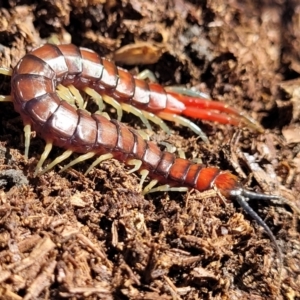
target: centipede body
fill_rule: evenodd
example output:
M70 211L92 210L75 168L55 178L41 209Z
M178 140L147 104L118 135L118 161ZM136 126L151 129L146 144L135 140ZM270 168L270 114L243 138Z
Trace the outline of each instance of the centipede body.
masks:
M170 187L183 187L204 191L214 188L225 198L229 200L235 200L264 228L274 244L279 255L282 268L282 253L271 230L259 216L248 206L246 199L280 199L282 197L250 192L243 188L237 177L228 171L223 171L216 167L195 163L183 158L179 158L174 154L160 149L155 143L143 139L138 132L116 120L109 120L105 117L97 113L91 114L82 109L78 109L60 98L56 90L59 84L66 86L71 84L80 90L91 89L96 91L101 95L107 95L116 100L153 113L164 110L170 113L181 113L184 107L180 96L176 98L173 92L167 92L160 84L146 82L135 78L127 71L116 67L114 63L104 58L100 58L96 53L88 49L77 47L73 45L54 45L46 44L25 55L13 70L11 81L12 98L15 110L21 114L25 127L31 127L47 142L43 156L47 156L53 144L66 150L62 160L74 152L83 154L78 158L74 160L76 163L95 156L99 156L99 161L106 159L114 158L126 164L134 166L133 170L142 174L142 182L146 176L152 178L148 191L157 183L166 184L168 191ZM224 105L213 103L210 107L221 107L221 110L233 113L232 124L238 124L242 117L246 120L246 124L260 130L256 123ZM49 165L45 170L51 169L56 162ZM45 157L40 159L39 166L43 163ZM222 116L218 121L225 121Z
M185 186L203 191L216 186L224 196L229 196L229 192L238 186L237 178L228 172L223 172L214 167L206 167L200 164L195 164L184 159L176 158L174 154L162 152L158 146L141 138L136 131L128 128L119 122L114 120L110 121L98 114L89 114L85 111L75 108L65 101L61 100L56 93L56 86L60 83L66 85L73 83L75 87L81 89L87 86L97 89L104 89L110 91L110 95L116 98L123 98L128 94L133 102L139 94L145 82L140 80L135 81L135 89L128 90L127 85L123 85L124 77L129 75L124 71L118 69L119 79L115 75L115 65L104 59L100 63L99 58L95 53L72 45L46 45L35 50L23 57L14 69L12 80L12 91L15 109L20 113L25 124L30 124L46 141L63 148L80 153L94 152L100 155L106 153L112 153L115 158L125 162L132 159L139 159L142 163L138 171L144 169L149 172L149 176L156 179L160 182L165 182L173 186ZM158 87L162 89L159 85L149 85L151 92L145 102L151 102L162 105L167 101L167 96L162 103L153 90ZM93 75L89 70L93 69Z

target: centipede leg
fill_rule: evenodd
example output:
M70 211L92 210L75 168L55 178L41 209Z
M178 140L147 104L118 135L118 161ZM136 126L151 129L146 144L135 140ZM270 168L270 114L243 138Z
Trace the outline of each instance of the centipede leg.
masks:
M102 113L104 109L104 104L102 96L93 89L87 87L82 90L87 94L95 101L98 106L98 112L96 113Z
M260 132L263 132L263 129L259 123L255 120L243 112L231 107L227 104L217 101L212 100L207 98L207 95L202 96L202 93L198 93L195 91L181 87L166 87L165 89L169 95L171 95L181 102L185 104L186 108L182 113L186 116L205 120L214 121L225 124L238 125L242 123L247 126Z
M147 69L144 70L135 76L137 78L143 80L148 79L149 81L154 83L157 82L156 76L155 75L151 70Z
M148 193L149 193L149 192L158 182L158 180L156 179L152 179L154 180L151 180L149 184L144 188L142 194L144 195Z
M12 69L8 68L0 67L0 74L2 74L6 76L12 76L12 71L13 73ZM12 102L12 98L11 95L0 95L0 102Z
M113 155L109 153L107 154L101 155L99 158L94 161L84 174L85 175L89 173L92 169L103 161L108 160L113 158Z
M126 173L129 174L130 174L139 170L142 164L142 161L137 159L131 159L127 161L127 165L131 165L135 166L130 170Z
M52 149L53 145L52 141L50 141L46 143L44 150L36 167L34 174L34 176L38 176L37 175L43 164L47 158L49 154Z
M169 191L178 192L187 192L189 189L186 187L171 187L170 185L166 184L164 185L162 185L155 188L151 188L147 193L162 192L171 192Z
M166 147L166 151L171 153L175 153L177 151L179 159L180 158L186 159L186 157L185 153L182 149L178 149L173 145L167 142L159 142L159 145L162 145Z
M40 174L41 175L45 173L51 169L56 165L60 163L64 160L68 158L73 152L72 150L66 150L64 153L59 156L53 161L45 168L41 171L39 172Z
M176 93L193 97L199 98L203 98L209 100L211 100L210 96L205 93L203 93L199 91L194 90L190 88L188 88L181 86L169 86L164 88L166 89L164 90L171 92Z
M117 120L120 121L121 121L123 114L123 112L122 107L120 103L114 99L106 95L104 95L102 96L104 101L112 106L116 109L117 113Z
M152 113L142 110L143 115L149 120L160 127L163 131L165 131L169 136L170 134L170 130L167 124L160 118Z
M0 67L0 74L2 74L6 76L10 76L11 78L13 71L11 68Z
M9 95L0 95L0 102L12 102L12 97Z
M69 89L64 86L60 84L59 84L56 89L56 91L59 97L63 100L64 100L73 106L75 106L75 99L73 95L72 94Z
M201 128L194 123L188 119L178 115L169 113L161 112L160 112L156 115L159 117L166 120L177 123L181 125L189 128L198 135L199 135L202 140L207 143L209 142L208 138L207 137L203 131L202 132Z
M68 88L74 97L77 105L79 109L85 109L85 105L86 105L84 100L78 89L73 86L74 85L69 85Z
M31 124L27 124L24 126L24 130L25 144L25 158L28 158L30 144L31 130Z
M149 122L141 110L138 109L131 105L125 104L127 103L122 103L121 105L123 110L129 113L131 113L138 117L149 130L152 131L152 128Z
M76 164L80 163L91 158L95 156L97 154L94 152L88 152L88 153L81 155L62 168L59 172L62 172L75 165Z

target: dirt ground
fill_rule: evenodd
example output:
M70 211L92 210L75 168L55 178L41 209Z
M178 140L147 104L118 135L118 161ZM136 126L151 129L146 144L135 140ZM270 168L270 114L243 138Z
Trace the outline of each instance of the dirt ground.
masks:
M300 299L300 262L299 215L288 205L271 201L249 201L250 205L265 221L274 234L284 256L281 286L278 286L279 268L278 253L266 233L235 203L223 203L214 191L181 193L173 192L142 195L137 174L128 174L128 168L118 161L107 161L84 176L89 162L79 165L63 173L59 173L59 166L44 175L34 177L33 172L44 147L44 140L33 136L28 161L24 156L24 142L22 121L11 104L2 102L0 113L0 299L270 299ZM204 144L191 130L169 123L172 133L170 138L156 127L151 139L158 141L166 140L185 152L189 159L200 158L204 163L233 171L249 190L281 195L300 209L300 5L298 0L229 1L219 0L198 1L194 0L68 0L60 1L0 0L0 66L13 67L26 52L46 42L71 43L95 50L101 55L113 59L134 74L146 69L153 70L162 85L185 85L210 94L213 98L239 109L260 122L266 130L261 134L248 129L199 120L195 121L209 137L210 145ZM140 120L126 113L123 122L137 129L144 128ZM0 94L8 94L10 90L9 78L1 75ZM54 148L49 158L49 162L62 153L62 149ZM108 112L115 117L113 110L108 108ZM125 45L131 45L126 53ZM139 49L141 56L135 55Z

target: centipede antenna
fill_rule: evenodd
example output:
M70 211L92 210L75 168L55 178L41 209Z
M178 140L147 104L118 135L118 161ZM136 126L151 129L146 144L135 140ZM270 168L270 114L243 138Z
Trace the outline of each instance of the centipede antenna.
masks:
M287 199L283 197L275 195L269 195L258 193L250 192L252 191L243 190L243 196L250 199L254 199L269 200L279 200L279 201L288 205L300 216L300 209L293 203Z
M209 143L209 141L207 137L203 131L202 132L201 128L194 123L188 119L184 117L176 115L176 114L167 113L163 112L160 112L156 114L163 119L180 124L181 125L189 128L198 135L199 135L202 140L206 143Z
M280 200L281 198L282 197L274 195L270 195L259 193L253 192L246 190L242 190L242 195L247 198L250 199L271 200Z
M268 226L261 218L249 205L246 200L245 195L250 195L251 199L254 199L254 195L256 195L256 199L260 198L261 199L271 199L271 196L259 194L243 190L239 191L235 191L232 195L246 213L247 213L261 226L262 226L265 231L273 243L278 254L279 262L279 276L278 285L280 289L283 264L283 255L274 235L271 230ZM262 196L269 196L267 197L260 197ZM272 197L275 198L277 197Z

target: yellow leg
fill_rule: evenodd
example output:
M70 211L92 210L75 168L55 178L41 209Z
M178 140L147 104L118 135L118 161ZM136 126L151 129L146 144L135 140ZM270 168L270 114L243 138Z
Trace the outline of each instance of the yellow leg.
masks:
M73 106L75 106L75 99L74 97L68 88L60 84L59 84L56 89L56 91L59 97L63 100L64 100Z
M207 143L209 142L207 137L204 133L200 128L200 127L188 119L181 116L179 116L175 114L161 112L157 114L157 116L162 118L162 119L177 123L181 125L189 128L198 135L199 135L202 140Z
M169 135L170 134L170 130L166 123L159 117L155 115L154 114L143 110L142 112L145 117L149 120L153 122L153 123L157 125L164 131Z
M140 173L142 175L140 181L140 185L142 188L142 184L143 185L145 180L149 173L149 171L145 169L143 170L141 170Z
M6 76L12 76L12 72L14 71L10 68L0 67L0 74L2 74ZM9 95L0 95L0 102L12 102L12 97Z
M121 121L123 115L123 111L121 105L121 104L114 99L106 95L103 95L103 99L104 101L112 106L116 109L117 113L117 120L120 121Z
M102 96L93 89L87 87L83 89L86 94L87 94L97 103L98 107L98 110L101 114L104 109L104 104Z
M12 102L12 96L10 95L0 95L0 102Z
M25 144L25 158L28 158L30 144L31 130L31 124L27 124L24 126L24 130Z
M72 150L66 150L64 153L59 156L51 163L44 169L40 172L41 175L53 168L53 167L69 157L73 152Z
M128 160L127 163L129 165L133 165L134 167L130 170L126 173L129 174L130 174L139 170L142 164L142 161L140 160L134 159L130 159L132 160Z
M0 67L0 74L2 74L8 76L12 76L13 70L10 68Z
M153 82L157 82L156 76L155 75L151 70L147 69L145 69L136 76L135 77L139 79L144 80L148 79L149 81L155 83Z
M92 169L103 161L110 159L114 158L113 157L113 155L109 153L107 154L102 155L96 160L95 160L87 170L84 175L88 174Z
M45 146L44 151L41 156L39 161L36 167L34 174L34 176L38 176L37 175L44 162L48 156L51 150L53 145L52 142L47 142Z
M154 186L158 183L158 180L155 179L151 181L150 182L143 190L142 194L144 195L150 192Z
M170 187L170 185L166 184L165 184L149 190L147 193L162 192L167 192L171 191L180 192L187 192L188 190L188 188L186 187Z
M59 172L62 172L66 170L72 166L76 164L84 161L93 157L97 153L93 152L88 152L88 153L81 155L62 168Z
M73 95L77 104L78 108L83 109L85 108L84 101L84 100L78 89L76 89L73 85L69 85L68 88Z
M145 116L142 111L136 108L131 105L124 103L121 104L123 110L129 113L131 113L140 118L144 125L151 131L152 131L152 128L149 122Z

